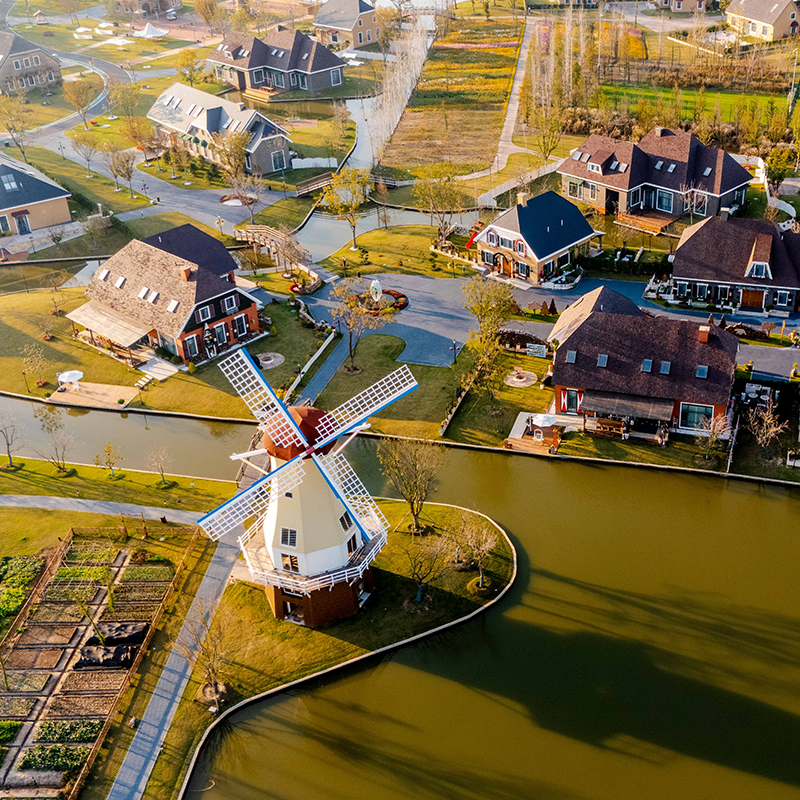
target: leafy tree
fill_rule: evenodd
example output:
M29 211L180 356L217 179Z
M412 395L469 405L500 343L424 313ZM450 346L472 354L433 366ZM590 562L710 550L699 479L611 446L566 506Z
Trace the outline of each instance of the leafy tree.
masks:
M109 104L114 113L118 116L127 121L137 116L141 99L141 86L137 83L124 83L112 78L108 83L108 92Z
M453 216L462 212L464 206L462 189L456 178L456 170L453 164L449 162L440 162L423 168L413 188L415 197L436 222L438 227L438 241L443 241L452 222Z
M85 80L72 81L65 82L63 86L63 95L65 100L75 108L83 123L87 131L88 129L87 117L89 108L96 94L95 86L92 82Z
M152 139L153 128L145 117L133 116L128 118L123 118L123 131L125 135L145 156L145 161L147 161L147 155Z
M38 383L43 385L43 372L46 367L48 362L44 354L44 349L40 344L30 343L23 348L23 365L26 372L32 372L38 374Z
M792 171L794 167L795 155L793 151L787 147L780 147L772 150L767 160L767 177L769 182L776 186L782 183L788 172Z
M112 479L115 475L114 470L117 464L124 459L120 448L115 446L109 440L101 453L95 456L95 465L99 467L104 466L110 470Z
M179 75L192 86L200 73L201 73L204 65L204 59L198 58L195 51L191 49L184 49L178 54L176 68Z
M29 142L31 127L29 120L29 112L26 106L26 98L24 90L19 89L16 95L4 94L0 96L0 129L5 130L13 145L17 147L24 161L28 163L26 151Z
M230 132L231 131L213 133L210 148L217 158L219 165L230 179L240 176L245 172L246 148L251 135L248 131Z
M464 307L473 314L478 324L477 336L473 331L471 338L478 338L487 342L495 339L501 327L509 318L513 312L515 301L510 286L504 283L479 276L474 276L463 285Z
M355 289L355 284L352 278L336 281L331 297L334 302L331 312L334 323L340 325L347 337L350 362L350 372L355 370L355 356L358 345L366 332L382 327L386 321L383 317L370 314L359 306L358 302L359 294Z
M247 33L253 23L253 19L246 9L240 8L231 15L230 20L231 29L235 32L242 33Z
M351 228L352 236L352 245L351 249L356 250L356 227L361 206L367 201L369 193L370 179L368 170L360 169L344 169L337 173L333 174L330 184L324 190L321 202L337 218L348 222Z
M195 5L195 10L200 16L208 28L209 32L213 32L213 27L219 16L219 11L217 5L216 0L196 0Z
M136 158L135 154L129 151L121 151L113 154L111 158L110 169L116 180L117 177L124 179L129 183L129 193L131 198L133 198L132 187L132 179L135 172L135 162Z
M87 164L87 178L91 178L91 173L90 166L92 161L98 154L98 150L95 145L95 137L93 132L88 130L82 130L77 132L71 140L71 147Z

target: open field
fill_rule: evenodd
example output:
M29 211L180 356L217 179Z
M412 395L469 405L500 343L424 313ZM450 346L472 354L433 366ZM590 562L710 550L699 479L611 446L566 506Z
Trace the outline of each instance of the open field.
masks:
M383 166L403 174L415 174L420 166L447 160L452 160L461 174L488 167L495 155L517 57L517 47L490 49L460 49L438 48L435 42L430 51L418 84L384 154ZM471 19L456 21L441 42L449 45L520 40L522 25L508 20L501 22Z
M391 525L388 544L373 565L377 592L355 617L336 622L317 630L274 620L263 591L250 584L238 583L227 589L217 613L217 623L229 626L225 647L229 664L246 664L248 669L227 669L222 678L229 688L230 702L261 692L430 629L470 613L485 602L470 593L466 585L476 577L476 571L452 572L425 590L431 599L423 607L412 612L416 585L408 576L408 560L404 551L414 544L409 534L405 503L397 501L381 501L380 505ZM191 753L209 720L208 710L193 700L202 682L199 672L194 672L163 747L174 757L158 759L144 796L145 800L168 797L173 788L179 784ZM488 564L487 573L493 583L492 595L509 581L513 568L513 556L504 538L500 537ZM435 536L460 524L462 512L447 506L427 505L422 516L431 536ZM110 778L98 774L83 795L86 800L102 800ZM250 633L245 637L235 635L242 628ZM133 708L143 708L137 700ZM481 526L489 524L479 518Z

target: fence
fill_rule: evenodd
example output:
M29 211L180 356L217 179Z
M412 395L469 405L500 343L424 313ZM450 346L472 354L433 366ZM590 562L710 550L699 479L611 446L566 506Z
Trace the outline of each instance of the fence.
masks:
M332 330L328 336L314 354L301 369L294 381L286 391L283 399L285 404L289 403L291 395L299 384L309 369L318 359L337 334Z
M731 437L726 468L726 473L730 473L734 452L737 436L739 428L739 418L737 417L733 432Z
M67 800L76 800L103 745L106 737L120 709L121 704L146 653L167 605L172 598L179 581L185 569L188 558L193 551L201 529L194 527L193 535L185 550L182 558L176 569L175 573L166 593L159 606L149 626L148 631L127 674L127 678L117 695L103 726L82 768L69 792L66 796ZM103 530L101 529L85 529L89 530Z

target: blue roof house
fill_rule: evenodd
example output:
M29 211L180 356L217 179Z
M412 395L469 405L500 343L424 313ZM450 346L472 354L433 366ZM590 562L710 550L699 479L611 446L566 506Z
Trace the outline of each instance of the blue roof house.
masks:
M498 273L515 282L520 281L532 285L538 285L555 277L568 268L578 254L588 253L590 241L595 238L602 242L603 232L594 230L578 207L565 198L552 191L548 191L502 213L470 240L478 245L480 264L490 272Z

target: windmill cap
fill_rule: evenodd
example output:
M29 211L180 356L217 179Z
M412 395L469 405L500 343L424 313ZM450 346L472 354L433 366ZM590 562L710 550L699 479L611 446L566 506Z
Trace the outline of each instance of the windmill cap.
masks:
M309 445L314 446L316 442L324 438L324 434L319 431L319 426L324 417L329 417L326 411L310 406L295 406L288 408L288 412L299 428ZM269 455L284 461L288 461L305 452L306 448L299 445L278 446L265 431L262 436L263 448L267 450ZM318 452L323 455L331 450L336 441L332 441Z

